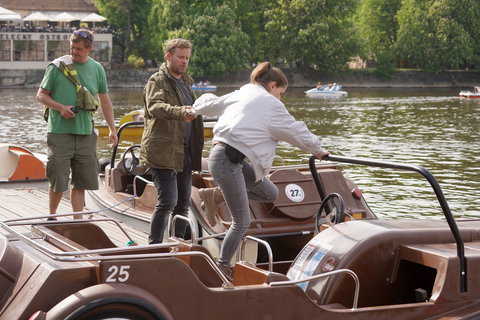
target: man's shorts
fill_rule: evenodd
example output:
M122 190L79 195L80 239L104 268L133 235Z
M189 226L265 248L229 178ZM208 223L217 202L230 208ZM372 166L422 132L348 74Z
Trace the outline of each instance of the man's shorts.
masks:
M99 186L98 181L98 176L100 169L96 153L97 136L93 133L90 135L81 135L58 133L47 133L48 160L46 170L46 174L48 178L51 190L55 192L63 192L68 190L68 183L71 171L73 189L93 190L97 190Z

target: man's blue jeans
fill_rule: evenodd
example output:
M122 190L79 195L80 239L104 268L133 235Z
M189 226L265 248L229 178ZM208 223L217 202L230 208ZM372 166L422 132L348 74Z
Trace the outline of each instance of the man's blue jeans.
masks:
M182 172L176 172L170 169L160 169L150 168L152 174L153 182L157 191L157 202L151 220L149 240L149 244L161 243L163 241L164 233L170 215L174 216L178 214L187 217L189 212L190 204L192 177L191 163L186 163ZM175 225L175 236L183 238L185 234L187 223L181 219L177 219Z

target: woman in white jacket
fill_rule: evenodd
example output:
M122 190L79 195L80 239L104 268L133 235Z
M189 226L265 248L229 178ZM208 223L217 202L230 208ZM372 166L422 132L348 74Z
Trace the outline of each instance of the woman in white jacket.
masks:
M241 242L250 224L249 199L270 202L278 198L278 189L266 176L270 171L278 141L285 141L303 150L310 152L320 159L329 153L321 149L319 138L309 131L304 122L296 121L280 100L288 85L287 77L280 69L272 67L269 62L263 62L254 69L250 76L251 83L243 86L238 90L226 95L219 97L212 94L204 94L192 105L192 113L196 115L220 116L214 128L213 146L208 161L210 171L221 190L232 216L232 224L226 235L221 248L219 266L230 276L230 261ZM248 163L244 161L244 157L248 159Z

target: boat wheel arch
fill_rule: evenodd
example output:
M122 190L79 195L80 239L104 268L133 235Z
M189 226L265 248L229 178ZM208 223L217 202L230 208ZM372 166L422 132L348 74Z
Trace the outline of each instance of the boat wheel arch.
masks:
M99 284L81 290L67 297L47 312L47 318L54 320L61 320L102 319L108 319L128 314L130 316L124 319L141 320L173 320L173 317L168 310L156 297L146 290L134 286L123 284Z

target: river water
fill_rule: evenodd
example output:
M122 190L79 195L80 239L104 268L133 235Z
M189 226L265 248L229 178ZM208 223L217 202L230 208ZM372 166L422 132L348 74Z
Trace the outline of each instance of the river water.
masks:
M442 89L366 89L348 90L348 97L336 99L309 98L304 95L304 89L290 88L282 99L292 114L299 120L305 121L309 128L320 137L324 148L333 154L420 165L426 168L437 178L455 217L480 217L480 155L480 100L466 100L458 97L458 90ZM378 216L391 219L402 217L418 218L422 216L441 217L441 209L430 186L420 174L388 169L380 169L346 164L341 166L343 172L359 186L372 209ZM0 89L0 114L3 124L0 128L0 143L11 143L25 146L32 151L46 153L46 124L42 117L42 108L35 100L36 89ZM109 93L114 104L117 121L123 114L142 107L142 89L114 89ZM308 163L309 155L285 143L280 143L278 153L286 164ZM108 142L100 138L98 146L99 157L109 156ZM122 139L121 149L140 142ZM210 145L208 141L203 154L207 157ZM218 94L227 93L228 89L221 89ZM101 117L97 113L96 122L102 122Z

